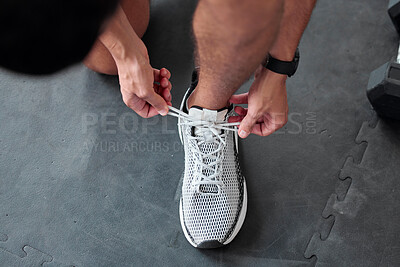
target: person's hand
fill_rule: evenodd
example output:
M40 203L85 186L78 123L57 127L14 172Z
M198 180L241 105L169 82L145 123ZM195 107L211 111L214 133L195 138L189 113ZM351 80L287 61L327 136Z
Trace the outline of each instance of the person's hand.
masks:
M171 105L171 84L169 80L171 76L170 72L166 69L157 70L152 68L150 64L147 49L145 45L133 29L122 8L118 6L117 10L112 18L108 23L106 28L99 38L100 40L110 53L115 61L117 67L122 96L124 103L139 115L145 118L153 117L158 114L166 115L168 111L168 105Z
M171 99L172 99L170 91L172 87L170 81L171 74L167 69L163 68L160 70L152 68L149 62L147 51L143 44L143 47L131 57L127 56L124 60L116 61L117 65L122 97L125 104L143 118L149 118L159 114L165 116L169 110L167 105L171 105Z
M288 113L288 109L286 89L286 82L287 76L274 73L261 66L260 65L255 74L255 80L250 88L249 93L231 96L230 102L234 104L248 104L248 108L244 108L240 106L236 106L234 110L239 116L233 116L229 118L229 122L240 122L238 133L241 138L245 138L251 133L261 136L267 136L281 128L287 123Z

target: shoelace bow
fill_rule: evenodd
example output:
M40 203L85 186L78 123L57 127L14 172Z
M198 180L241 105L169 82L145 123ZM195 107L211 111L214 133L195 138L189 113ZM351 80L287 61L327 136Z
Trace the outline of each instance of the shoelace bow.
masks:
M226 134L225 133L221 134L220 130L232 131L236 133L234 138L237 144L237 129L233 126L237 126L241 123L228 123L224 121L208 122L210 121L203 121L193 117L182 111L173 107L169 106L169 113L167 114L184 120L178 123L178 126L182 125L186 125L191 127L195 127L196 131L194 132L205 134L211 132L213 135L211 142L218 145L217 149L208 153L202 152L199 146L206 143L203 136L196 135L194 136L189 136L189 139L196 141L194 142L190 142L189 146L195 160L196 166L194 176L193 186L197 187L198 192L200 185L216 185L220 190L220 186L224 184L220 179L220 175L222 171L222 165L221 163L224 157L224 148L226 144L225 138ZM212 173L209 175L205 175L203 170L208 170ZM210 163L205 163L206 159L210 159Z

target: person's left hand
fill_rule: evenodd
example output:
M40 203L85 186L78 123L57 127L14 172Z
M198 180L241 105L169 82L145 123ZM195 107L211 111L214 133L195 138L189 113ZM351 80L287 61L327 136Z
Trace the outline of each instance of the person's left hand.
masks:
M255 79L248 93L237 95L233 95L229 101L234 104L248 104L248 108L244 108L240 106L236 106L234 110L239 116L232 116L229 118L229 122L240 122L238 133L241 138L245 138L251 133L261 136L267 136L281 128L287 123L288 117L288 109L286 87L286 82L287 76L278 74L270 71L260 65L255 74Z

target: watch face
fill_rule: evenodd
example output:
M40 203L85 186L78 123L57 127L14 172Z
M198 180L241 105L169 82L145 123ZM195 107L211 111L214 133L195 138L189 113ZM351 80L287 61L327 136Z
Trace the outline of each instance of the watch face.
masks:
M298 61L300 57L300 53L298 48L297 48L295 53L294 60L296 61L297 60Z
M295 61L295 69L294 67L295 70L293 71L296 71L298 67L299 63L299 58L296 58Z
M298 69L300 57L299 49L297 48L295 53L294 62L294 68L292 76L293 75L294 75L297 69Z

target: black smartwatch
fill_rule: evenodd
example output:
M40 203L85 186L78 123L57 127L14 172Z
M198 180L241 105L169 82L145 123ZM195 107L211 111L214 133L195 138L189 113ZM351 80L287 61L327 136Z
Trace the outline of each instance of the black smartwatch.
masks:
M293 76L297 70L299 64L300 56L299 50L297 47L293 60L289 62L290 61L282 61L274 58L270 55L268 55L268 56L262 64L264 67L274 72L279 74L286 75L289 77Z

